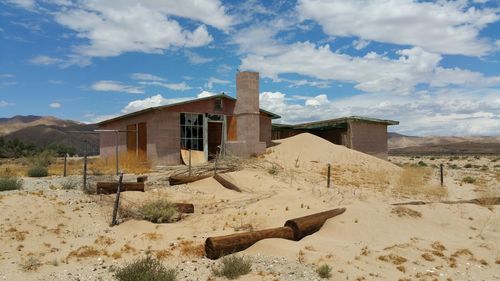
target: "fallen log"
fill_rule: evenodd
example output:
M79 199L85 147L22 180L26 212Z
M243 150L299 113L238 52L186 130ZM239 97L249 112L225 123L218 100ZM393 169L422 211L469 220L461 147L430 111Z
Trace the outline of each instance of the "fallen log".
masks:
M219 174L215 174L217 175L214 175L214 179L217 181L226 188L232 190L239 192L241 192L241 189L233 183L229 181L225 178L219 175Z
M277 228L269 229L257 231L233 234L224 236L212 237L207 238L205 242L205 252L207 257L211 259L217 259L220 257L244 250L248 248L257 242L263 239L274 238L281 238L291 240L293 240L294 234L292 229L288 227L281 227Z
M183 213L194 213L194 205L189 203L173 203L174 207L176 208L178 212Z
M319 230L327 220L331 218L339 215L345 212L346 208L339 208L335 209L298 218L292 219L285 222L285 227L290 227L293 231L294 235L293 240L298 241L304 237L312 234Z
M169 180L170 187L171 186L189 183L193 182L210 177L212 175L207 174L206 175L186 176L176 175L178 176L170 176L168 180Z
M419 201L412 201L408 202L396 203L390 204L394 206L409 205L422 205L438 203L447 204L467 204L488 205L500 205L500 197L487 197L483 198L477 198L468 200L446 201L429 202Z
M97 194L112 194L117 192L118 187L118 183L116 182L97 182L97 189L96 187ZM120 192L131 191L139 191L144 192L144 183L128 182L123 182L121 188Z

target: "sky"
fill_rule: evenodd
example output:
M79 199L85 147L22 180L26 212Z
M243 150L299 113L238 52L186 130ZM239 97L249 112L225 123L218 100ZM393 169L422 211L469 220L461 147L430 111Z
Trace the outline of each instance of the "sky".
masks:
M45 115L91 123L142 109L222 93L235 96L235 76L238 71L258 71L260 75L260 106L283 117L275 122L290 124L354 115L401 121L399 126L390 126L389 130L411 135L500 135L500 0L450 1L373 0L224 1L214 0L91 0L81 1L59 0L0 0L0 117L19 115Z

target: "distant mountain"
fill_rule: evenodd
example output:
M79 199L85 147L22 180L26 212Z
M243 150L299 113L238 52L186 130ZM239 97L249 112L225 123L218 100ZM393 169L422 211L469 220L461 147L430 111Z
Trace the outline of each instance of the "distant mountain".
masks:
M396 133L388 133L388 145L390 154L496 154L500 154L500 136L472 136L468 137L446 136L427 136L423 137L413 136L408 136Z
M60 144L75 148L78 154L82 154L85 149L91 154L98 154L99 150L99 135L92 133L97 127L97 125L91 124L84 124L76 121L68 120L63 120L50 116L15 116L11 118L0 118L0 137L7 139L18 139L26 143L30 143L42 147L51 144Z

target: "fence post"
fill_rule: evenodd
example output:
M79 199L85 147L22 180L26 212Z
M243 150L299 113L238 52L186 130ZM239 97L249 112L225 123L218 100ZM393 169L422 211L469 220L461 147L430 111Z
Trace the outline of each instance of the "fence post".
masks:
M120 195L122 184L123 176L123 172L121 172L119 178L117 189L116 197L114 206L113 211L111 226L117 225L117 215L119 207Z
M68 153L66 153L64 157L64 169L63 176L66 177L67 175L67 161Z
M84 159L83 176L83 190L86 190L87 180L87 156L85 152Z
M327 188L330 188L331 171L331 164L328 164L327 173Z
M191 154L192 156L191 151L191 149L189 149L189 164L188 162L189 166L189 176L191 176L192 170L192 163L191 160L192 162Z
M217 163L219 154L217 150L216 151L216 152L214 164L214 177L217 173L216 174L217 167ZM220 151L220 147L218 147L219 149Z
M444 183L444 176L443 169L443 165L441 162L440 167L440 181L442 187Z

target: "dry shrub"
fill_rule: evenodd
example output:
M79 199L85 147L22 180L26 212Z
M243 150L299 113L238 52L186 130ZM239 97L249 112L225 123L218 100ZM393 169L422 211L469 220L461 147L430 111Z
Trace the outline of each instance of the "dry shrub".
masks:
M236 279L241 276L247 274L251 272L252 262L250 258L237 256L234 255L223 257L220 263L217 267L212 268L214 275L220 277L225 277L229 279Z
M93 257L102 255L106 255L108 254L104 251L95 249L93 246L82 246L75 250L72 251L68 254L67 259L74 257L78 259L83 258Z
M180 247L180 251L182 255L187 256L201 257L205 256L205 251L204 244L196 243L193 241L187 240L183 240L179 243Z
M119 169L129 173L141 174L150 172L150 165L143 157L139 157L134 154L128 153L119 153ZM89 170L96 171L102 174L112 174L116 173L116 160L115 156L106 157L93 159L92 158L89 164Z
M159 261L153 257L147 256L147 257L136 259L136 260L117 270L115 277L118 281L175 281L177 274L175 269L171 269L167 268Z
M450 256L457 258L461 256L467 256L472 259L474 256L472 252L470 250L466 249L460 249L456 251Z
M407 259L401 256L394 254L388 254L390 255L379 256L378 259L385 262L390 262L396 265L400 265L408 261L407 260Z
M12 175L7 175L3 176L0 176L0 191L17 190L21 189L22 185L22 179Z
M392 214L396 214L399 217L407 217L418 218L422 217L422 214L419 212L409 208L401 206L397 206L399 207L394 207L391 211Z
M26 239L26 235L30 233L27 231L20 231L15 228L12 227L5 231L8 233L12 234L12 239L14 239L18 241L23 241Z
M441 252L447 250L445 249L447 248L438 241L431 243L431 246L434 250L439 251Z
M400 271L404 273L406 272L406 270L405 266L401 265L396 267L399 271Z
M42 264L40 260L32 256L31 256L26 259L22 261L19 265L22 271L34 271L38 269Z
M143 233L144 238L150 241L155 241L160 239L164 236L162 234L155 232L150 232L148 233Z
M433 175L431 169L427 168L409 167L405 167L401 173L394 189L394 192L399 195L414 196L422 196L430 198L442 198L447 196L447 190L437 184L429 185L429 183Z
M332 275L331 273L332 269L329 265L323 264L325 265L322 265L316 269L317 274L321 277L319 278L327 279L331 277Z
M433 261L435 260L433 256L429 253L425 253L421 255L422 257L423 258L427 261Z
M138 212L141 216L143 220L144 219L154 223L169 223L174 222L180 220L180 214L175 206L167 200L163 198L161 198L154 201L146 203L139 207Z
M158 260L163 260L167 258L168 257L172 256L172 254L169 250L165 249L166 250L160 250L154 251L154 254Z
M101 246L109 246L115 243L115 240L113 238L105 236L100 235L95 241L94 243Z

